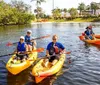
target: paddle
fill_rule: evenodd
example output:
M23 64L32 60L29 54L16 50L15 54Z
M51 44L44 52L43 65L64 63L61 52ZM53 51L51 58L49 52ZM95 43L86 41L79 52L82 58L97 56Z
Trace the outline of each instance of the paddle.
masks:
M36 48L38 49L31 51L34 52L43 52L44 50L44 48ZM9 54L1 55L0 57L13 55L15 53L11 53ZM30 53L31 53L31 52L30 51Z
M47 36L44 36L32 39L32 40L36 40L46 38L51 36L49 35L45 35ZM9 42L5 45L7 46L11 46L18 43L19 42L15 42L13 43Z
M39 58L36 60L38 63L39 60L47 58L46 55L45 57ZM70 54L72 52L66 52L63 54ZM28 61L32 61L34 60L30 60ZM56 55L58 55L57 53ZM52 56L52 55L51 54L51 56Z
M6 62L4 60L0 60L5 66L6 64Z

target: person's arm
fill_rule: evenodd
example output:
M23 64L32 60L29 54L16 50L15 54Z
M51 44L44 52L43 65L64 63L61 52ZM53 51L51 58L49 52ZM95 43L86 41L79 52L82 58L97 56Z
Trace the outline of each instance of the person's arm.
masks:
M61 50L60 54L64 54L66 51L65 47L60 43L58 44L60 44L60 48Z
M28 47L25 43L26 52L28 52Z
M35 47L37 45L36 40L31 40L31 41Z
M35 46L37 45L36 40L35 41L33 37L31 37L31 41L34 47Z
M94 35L95 34L91 28L92 35L93 34Z
M50 51L46 50L46 54L47 58L49 56L49 52Z

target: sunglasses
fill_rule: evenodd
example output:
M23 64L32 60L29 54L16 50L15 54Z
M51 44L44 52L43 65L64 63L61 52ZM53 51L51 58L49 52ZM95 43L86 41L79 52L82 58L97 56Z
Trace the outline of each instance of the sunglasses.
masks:
M52 40L56 40L58 39L54 39Z

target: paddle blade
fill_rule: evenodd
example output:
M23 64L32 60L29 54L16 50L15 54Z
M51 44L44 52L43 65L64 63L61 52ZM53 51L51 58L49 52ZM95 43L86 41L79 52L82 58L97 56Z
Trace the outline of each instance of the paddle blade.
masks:
M80 41L81 40L84 40L84 36L79 36Z
M50 35L45 35L47 36L43 36L38 38L32 39L34 40L46 38L50 37Z
M44 50L44 48L36 48L38 49L31 51L34 52L43 52Z
M66 52L66 54L70 54L72 52Z
M8 46L12 46L14 44L10 42L9 42L5 45Z
M45 36L41 37L43 38L46 38L51 36L49 35Z

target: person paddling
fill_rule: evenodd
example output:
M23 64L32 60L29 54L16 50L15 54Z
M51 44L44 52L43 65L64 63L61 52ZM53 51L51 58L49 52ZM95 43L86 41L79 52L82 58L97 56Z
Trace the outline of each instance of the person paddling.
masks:
M28 51L32 51L34 48L35 45L36 47L36 41L34 41L31 37L32 31L30 30L28 30L26 36L25 37L25 41L28 47Z
M58 36L57 35L53 35L52 40L53 41L49 43L46 50L46 56L49 60L49 64L50 62L53 66L59 59L59 54L63 54L65 51L65 47L59 42L57 42L58 38ZM46 64L47 59L45 59L44 63L45 61L45 66L48 66L46 65L47 63Z
M16 54L16 58L15 59L17 58L17 60L23 60L25 56L27 59L28 55L27 56L28 49L26 43L24 41L24 36L21 36L19 42L18 42L16 50L13 52Z
M90 39L91 40L96 39L94 37L94 33L92 29L92 28L91 24L90 26L86 27L86 31L84 33L85 35L85 39Z

